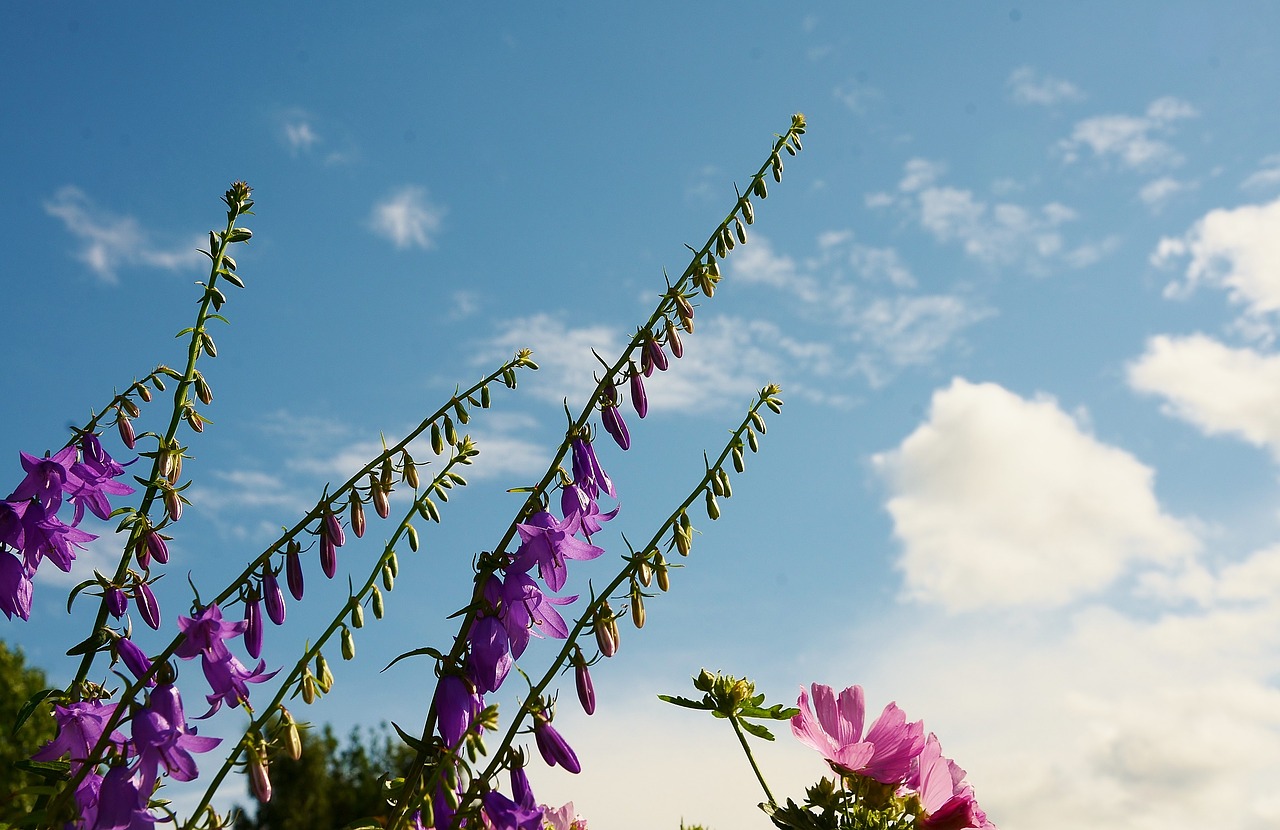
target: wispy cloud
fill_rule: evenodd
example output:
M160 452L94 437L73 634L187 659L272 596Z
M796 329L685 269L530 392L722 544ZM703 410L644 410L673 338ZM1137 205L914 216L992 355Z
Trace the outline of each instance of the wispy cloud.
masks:
M1107 241L1085 243L1073 248L1067 244L1062 228L1079 219L1075 210L1059 202L1048 202L1036 207L1007 202L989 203L970 190L944 185L940 181L946 171L945 164L927 159L917 158L907 161L896 192L868 194L866 205L874 209L893 208L910 216L939 242L959 243L968 256L992 266L1019 266L1035 274L1047 273L1053 266L1081 267L1092 263L1113 246Z
M424 188L406 185L374 205L369 221L370 227L374 233L392 241L399 250L414 247L425 249L434 247L447 209L430 201Z
M204 243L194 235L187 243L170 246L157 245L134 217L115 213L98 207L84 192L73 186L65 186L43 204L46 213L61 220L67 229L81 243L75 255L105 284L118 285L120 269L130 267L148 267L174 271L194 269L203 261L197 248Z
M1262 189L1280 186L1280 153L1267 156L1263 159L1258 170L1248 176L1239 186L1243 189Z
M1175 148L1156 135L1170 133L1177 122L1195 117L1199 114L1191 104L1173 97L1165 97L1153 101L1142 115L1137 116L1120 114L1090 117L1076 123L1070 137L1059 142L1058 149L1065 163L1078 162L1086 148L1096 158L1115 161L1125 168L1139 170L1180 165L1184 159Z
M293 157L320 160L326 165L334 165L348 163L359 157L355 146L349 138L334 139L329 133L333 130L333 124L323 130L316 115L297 107L287 109L277 115L278 133L280 139Z
M1153 180L1144 185L1139 192L1139 199L1154 212L1159 213L1177 194L1196 189L1195 182L1183 182L1169 176L1164 176Z
M304 116L299 115L287 120L283 127L285 138L295 155L309 151L320 141L320 137L310 123Z
M1011 97L1016 103L1028 105L1050 106L1065 102L1078 102L1085 98L1084 93L1075 85L1068 81L1042 73L1029 66L1022 66L1012 72L1006 84Z
M879 89L866 83L863 78L859 77L850 80L836 87L833 91L833 97L842 103L851 111L857 114L864 114L870 105L881 98L882 94Z

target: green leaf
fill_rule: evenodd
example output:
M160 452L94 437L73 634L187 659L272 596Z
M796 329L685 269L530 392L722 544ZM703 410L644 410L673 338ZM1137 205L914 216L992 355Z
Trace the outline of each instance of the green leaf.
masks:
M17 732L39 705L47 699L54 697L61 699L63 695L62 689L50 688L38 692L29 699L18 712L11 734L16 736Z
M406 652L399 655L381 671L385 671L400 661L409 657L422 656L429 656L438 661L442 661L445 659L443 654L435 648L429 647L425 647Z
M67 604L67 611L70 615L73 602L78 594L85 589L98 584L97 579L91 579L80 583L73 588L69 594Z
M744 730L756 736L765 740L771 741L775 740L774 735L765 727L761 724L744 721L738 721Z
M714 704L708 701L694 701L685 697L659 694L659 699L672 704L686 708L704 711L709 711L714 709Z
M423 743L419 738L412 736L407 733L393 721L391 724L406 745L418 752L423 751L424 747Z
M49 781L61 781L69 777L70 765L68 761L39 762L28 760L20 760L13 763L14 767L39 776Z

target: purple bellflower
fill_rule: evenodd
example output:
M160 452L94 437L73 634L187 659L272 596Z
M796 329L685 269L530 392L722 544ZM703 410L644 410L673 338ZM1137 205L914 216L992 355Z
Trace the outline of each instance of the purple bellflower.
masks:
M532 635L552 637L556 639L568 638L569 629L562 616L555 610L554 605L566 605L576 601L577 595L565 597L547 597L538 587L534 579L521 571L509 570L500 586L499 617L507 631L511 646L512 656L517 659L522 655Z
M134 492L134 487L114 480L125 473L124 467L109 456L98 440L97 436L90 433L83 436L80 444L84 461L73 464L70 470L71 475L64 484L64 489L76 507L72 525L79 525L86 507L100 519L107 520L112 512L106 495L127 495Z
M561 765L568 772L575 774L581 772L581 766L575 753L558 731L551 725L550 720L545 712L535 714L535 741L544 760L549 766Z
M250 698L247 683L266 682L278 672L265 673L265 662L261 660L251 672L228 651L225 641L245 633L247 622L230 623L223 620L220 608L215 604L210 604L194 618L178 617L179 627L186 637L173 654L183 659L202 658L202 668L213 692L207 699L212 708L204 717L211 716L224 702L233 707Z
M471 629L469 636L470 650L467 663L469 677L482 692L493 692L498 690L513 664L509 636L500 619L494 614L485 614L477 618Z
M286 616L286 608L283 593L280 587L275 573L268 568L262 581L262 590L265 607L268 617L276 626L284 623Z
M169 683L158 687L151 692L147 708L132 718L133 743L139 754L139 767L144 791L150 793L161 768L173 779L179 781L192 781L198 776L198 769L191 753L210 751L221 743L220 738L198 736L188 728L180 696L176 688Z
M629 383L632 402L638 416L642 419L646 417L648 409L647 396L643 381L643 377L632 361L630 368Z
M24 556L29 573L34 573L42 558L48 558L57 568L69 573L76 556L76 549L84 550L84 544L98 537L64 523L52 512L48 512L38 501L28 504L23 517Z
M446 675L438 681L434 702L436 707L438 728L446 745L452 748L458 745L484 706L483 697L466 678L456 675Z
M73 774L89 758L93 749L102 738L106 725L113 716L119 703L104 704L96 700L85 700L65 706L55 705L54 716L58 729L57 736L33 755L32 759L38 761L54 761L66 756L70 759ZM117 731L111 733L110 743L121 752L126 748L126 740L122 734Z
M24 452L20 453L22 466L27 474L15 490L9 497L8 501L23 501L35 498L38 504L48 513L56 513L62 502L63 490L69 478L73 478L70 468L75 463L77 452L76 446L68 446L52 456L45 458L36 457Z
M0 609L10 620L14 615L24 620L29 619L31 611L33 586L23 562L9 552L0 550Z
M140 647L127 637L122 637L116 641L115 647L116 652L121 660L136 678L140 678L151 670L152 664ZM153 678L148 680L146 686L154 686L156 682Z
M543 830L543 810L537 806L527 807L512 800L496 790L492 790L484 795L482 801L486 826L498 830Z
M157 820L149 811L147 794L152 791L138 780L138 776L127 767L117 766L109 770L101 780L97 794L96 817L93 825L85 825L93 830L152 830Z
M589 540L592 534L601 531L603 523L614 518L620 510L618 506L608 513L602 513L597 503L586 495L583 489L576 482L563 487L561 499L562 510L565 520L563 527L571 534L581 533L583 537Z
M602 425L622 450L627 451L630 446L630 435L617 405L608 405L602 410L601 417Z
M571 520L559 521L547 511L542 511L529 518L529 522L516 525L522 542L509 569L517 571L528 571L536 564L540 575L550 590L557 592L563 588L567 578L566 559L581 560L591 560L603 554L603 549L577 539L572 535L578 526Z
M580 486L590 500L598 500L601 490L615 499L617 495L612 482L601 466L590 442L582 437L575 437L572 441L572 464L574 481Z

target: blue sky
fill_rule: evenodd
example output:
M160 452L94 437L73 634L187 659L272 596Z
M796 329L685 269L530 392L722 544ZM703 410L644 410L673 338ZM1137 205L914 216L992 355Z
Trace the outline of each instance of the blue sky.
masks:
M1274 106L1280 9L1269 3L856 4L812 2L789 9L738 3L537 6L287 4L198 13L154 3L113 8L30 5L9 11L0 147L7 192L0 228L8 347L0 416L17 483L17 452L59 447L67 427L157 362L181 360L173 334L193 317L199 239L220 221L218 197L234 178L256 187L255 239L238 257L248 288L232 295L207 375L217 397L185 471L195 481L161 597L170 616L187 602L186 575L211 589L379 446L523 345L543 367L469 426L483 453L468 487L405 565L386 622L366 628L332 695L304 715L344 727L386 719L418 725L431 687L425 662L366 679L400 651L450 636L444 617L461 604L472 554L495 544L518 501L504 490L537 480L563 425L561 399L581 403L599 350L619 347L687 260L683 243L701 244L797 110L811 128L699 316L684 359L651 388L652 408L628 454L605 452L623 512L596 541L615 551L662 520L763 383L780 382L788 404L691 558L614 659L596 670L601 710L590 720L563 707L564 730L584 761L581 777L540 771L535 782L547 801L574 799L594 827L767 826L730 734L655 701L705 666L753 676L779 702L793 701L800 683L864 684L872 707L893 699L940 736L1001 828L1252 828L1280 821L1272 779L1280 764L1280 515L1276 511L1280 397L1280 114ZM87 607L65 617L66 580L46 568L36 581L36 621L3 630L56 677L72 670L59 653L88 626ZM765 772L793 796L823 766L787 737L761 751ZM326 602L317 590L266 646L273 666L294 658ZM343 557L355 571L381 547L378 525ZM109 536L84 556L84 574L110 554ZM578 591L610 566L573 574Z

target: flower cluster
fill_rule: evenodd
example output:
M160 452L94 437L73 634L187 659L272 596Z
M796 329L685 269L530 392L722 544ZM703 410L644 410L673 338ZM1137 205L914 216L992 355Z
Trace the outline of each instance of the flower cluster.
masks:
M910 722L894 702L889 703L864 735L865 706L863 689L857 685L844 689L838 696L830 686L812 684L812 707L808 693L802 688L797 704L799 711L791 720L792 732L800 741L817 750L842 779L858 782L872 781L891 788L891 794L918 818L914 825L927 830L995 830L984 811L978 806L972 787L964 781L965 771L943 755L937 738L931 733L925 738L922 721Z
M107 497L132 493L133 487L116 480L124 474L124 467L110 457L94 433L84 433L77 442L44 459L21 452L21 463L26 475L15 490L0 504L0 610L9 618L29 619L33 594L32 579L43 560L47 559L64 572L69 572L79 550L96 536L78 528L87 509L100 519L106 520L113 512ZM126 602L123 592L117 587L111 595L113 612L123 613ZM57 515L65 500L74 506L72 521L65 524Z

